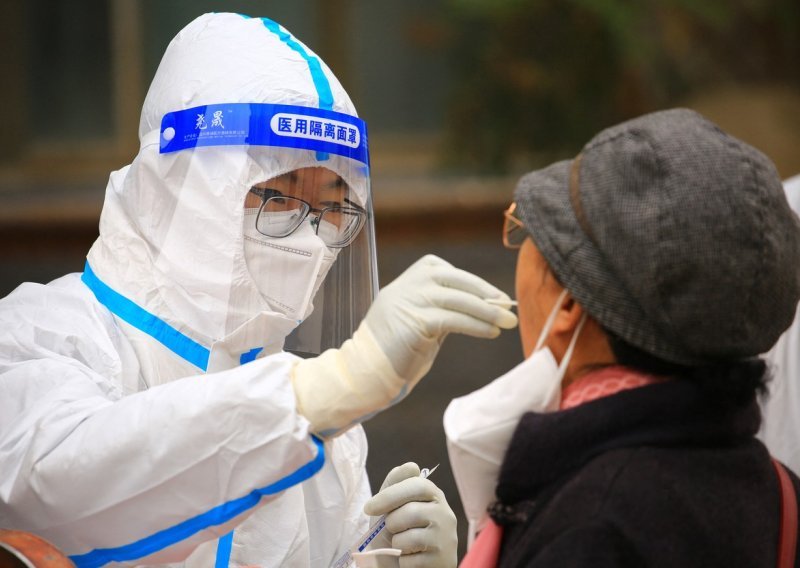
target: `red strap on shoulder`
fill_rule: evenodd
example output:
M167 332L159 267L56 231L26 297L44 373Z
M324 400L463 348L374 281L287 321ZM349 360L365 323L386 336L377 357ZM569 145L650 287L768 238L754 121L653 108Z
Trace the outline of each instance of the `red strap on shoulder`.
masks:
M787 472L782 464L773 458L772 462L778 478L781 497L781 513L777 568L793 568L795 561L798 527L798 509L796 496L793 484Z

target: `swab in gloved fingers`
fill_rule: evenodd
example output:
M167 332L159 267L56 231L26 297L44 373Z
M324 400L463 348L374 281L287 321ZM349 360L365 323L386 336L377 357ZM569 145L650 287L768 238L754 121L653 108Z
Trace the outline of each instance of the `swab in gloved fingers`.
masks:
M514 300L499 298L490 298L485 300L489 304L498 306L506 308L515 307L518 305L518 301Z
M383 555L400 556L401 550L394 548L379 548L365 553L365 549L371 543L382 533L386 526L386 515L381 515L370 527L364 536L333 565L332 568L347 568L355 565L358 568L364 566L377 565L371 560L367 560L368 555L370 557ZM440 466L438 464L432 468L422 468L419 475L423 479L427 478ZM364 562L359 561L360 558L364 558Z
M500 335L502 329L510 329L518 325L518 319L508 306L490 304L485 299L513 302L505 293L476 275L460 269L433 255L426 255L381 290L355 333L337 349L329 349L317 357L299 361L293 371L292 383L296 395L298 412L310 421L312 433L324 438L333 437L402 400L429 371L445 338L451 334L462 334L477 338L491 339Z
M414 462L408 462L392 469L387 475L379 491L364 504L364 512L374 518L385 515L386 529L379 539L375 539L370 547L390 546L402 550L402 556L398 559L385 556L380 568L398 568L402 566L421 568L456 568L458 543L457 532L457 520L442 490L429 478L423 478L419 467Z

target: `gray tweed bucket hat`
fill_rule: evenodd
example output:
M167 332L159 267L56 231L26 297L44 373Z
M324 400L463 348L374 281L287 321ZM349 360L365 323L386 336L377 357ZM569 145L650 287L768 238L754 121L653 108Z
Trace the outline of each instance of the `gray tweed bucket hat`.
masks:
M800 292L800 222L788 205L779 176L770 160L756 149L731 136L693 110L675 109L646 115L602 131L591 140L574 160L562 161L523 176L514 192L517 212L554 274L596 321L628 343L665 360L688 366L753 357L768 350L792 321Z

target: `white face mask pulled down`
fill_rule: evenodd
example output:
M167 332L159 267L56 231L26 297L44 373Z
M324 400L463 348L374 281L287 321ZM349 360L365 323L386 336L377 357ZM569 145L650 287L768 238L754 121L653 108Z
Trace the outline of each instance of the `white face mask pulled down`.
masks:
M487 508L496 499L495 494L500 468L515 429L522 415L527 412L551 412L557 410L561 400L561 383L586 317L584 312L559 366L550 349L543 346L548 337L567 291L563 290L543 327L532 355L510 371L483 387L467 395L452 400L444 414L444 426L449 457L455 480L468 522L468 549L472 545L475 535L484 527L488 517Z
M315 232L311 223L306 220L289 236L281 238L267 237L256 230L256 217L259 209L246 209L244 216L244 252L248 269L255 281L258 290L273 310L299 323L308 317L313 309L312 301L337 257L339 249L329 249Z

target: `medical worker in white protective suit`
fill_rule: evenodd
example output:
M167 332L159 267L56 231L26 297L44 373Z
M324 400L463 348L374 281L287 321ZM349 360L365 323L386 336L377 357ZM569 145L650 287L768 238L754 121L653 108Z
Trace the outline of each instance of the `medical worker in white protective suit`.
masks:
M766 357L773 378L768 385L769 394L762 402L763 420L759 435L774 456L795 471L800 471L800 306L793 323L784 333ZM796 213L800 214L800 174L784 181L784 187L789 204Z
M338 81L312 52L275 22L232 14L208 14L187 25L170 44L147 94L140 122L141 149L131 165L111 174L97 240L89 252L84 274L70 274L47 285L23 284L0 304L0 526L33 532L51 541L81 567L185 562L186 566L328 567L353 545L370 523L362 508L370 493L365 472L366 440L359 423L403 398L429 369L443 339L450 331L489 338L516 324L515 315L484 300L508 297L482 280L433 257L422 258L372 300L376 285L366 129ZM455 565L454 516L437 487L406 466L385 485L403 487L390 495L394 547L403 551L399 566ZM323 354L301 358L288 351Z

